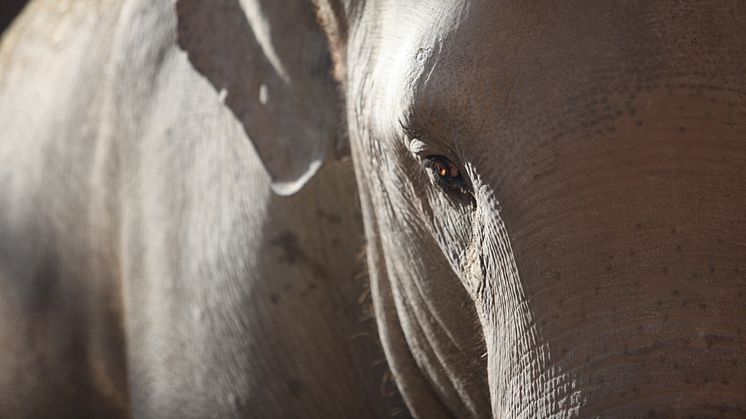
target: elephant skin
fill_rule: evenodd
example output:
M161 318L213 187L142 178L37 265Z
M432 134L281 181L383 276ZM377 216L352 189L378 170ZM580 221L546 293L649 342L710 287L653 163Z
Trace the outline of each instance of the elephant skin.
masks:
M539 2L437 1L405 2L383 0L346 4L347 37L331 37L343 66L348 130L366 228L371 285L381 336L391 368L411 411L418 417L742 417L746 415L746 241L746 36L746 3L738 1L582 2ZM433 170L432 159L441 155L454 166L441 174Z
M363 228L350 159L325 165L302 191L286 198L273 192L271 178L240 121L222 101L231 102L192 66L185 51L179 47L176 9L171 1L33 1L3 39L0 64L0 240L0 418L74 418L385 417L405 410L377 339L365 273Z
M11 198L0 202L0 296L4 313L0 334L3 345L0 414L36 416L235 417L489 417L512 418L626 417L745 417L746 413L746 54L746 3L737 0L548 2L349 0L85 1L34 2L4 39L0 55L0 194ZM376 331L353 316L363 289L356 256L364 245ZM407 411L387 389L388 376L395 382ZM390 372L376 359L380 343Z

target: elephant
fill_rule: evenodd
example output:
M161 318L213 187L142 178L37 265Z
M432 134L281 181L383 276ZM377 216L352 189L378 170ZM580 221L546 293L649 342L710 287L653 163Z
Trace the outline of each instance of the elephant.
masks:
M4 40L0 57L2 125L17 136L0 140L2 194L13 198L0 204L2 299L14 322L1 325L3 343L24 335L2 358L15 372L2 388L21 407L32 395L51 394L49 405L68 407L63 397L138 417L230 416L271 417L382 417L394 412L417 417L743 417L746 413L746 241L746 3L733 0L548 2L344 0L86 1L31 4L41 17L35 26L29 9ZM377 338L344 365L337 363L343 334L355 328L348 314L320 304L353 306L361 285L344 278L356 269L354 248L363 245ZM300 297L270 311L272 300L280 299L286 269L306 284L310 275L329 293L310 302ZM60 355L26 351L36 339L73 357L68 372L53 363ZM376 388L384 375L395 382L406 411ZM52 391L81 371L79 396ZM72 327L67 336L36 336L39 321L52 331ZM275 326L287 344L262 346ZM20 379L30 371L53 373L48 382ZM389 372L373 361L376 343L381 345ZM338 331L306 343L300 338L329 329ZM306 318L316 310L329 310L319 318ZM30 68L37 56L52 58Z
M472 0L403 2L382 1L345 2L324 9L331 44L346 105L346 124L363 212L371 288L381 338L391 369L410 410L418 417L746 417L746 241L746 3L737 1L695 1L501 2Z
M365 275L363 229L351 160L325 165L303 190L287 197L277 193L242 125L224 104L219 93L192 66L176 41L176 13L171 1L32 1L3 39L0 56L0 264L0 418L162 418L299 417L385 417L405 409L378 342Z

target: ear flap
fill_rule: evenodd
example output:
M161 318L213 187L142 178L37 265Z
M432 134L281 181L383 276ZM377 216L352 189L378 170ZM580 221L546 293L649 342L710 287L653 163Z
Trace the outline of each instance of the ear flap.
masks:
M186 51L193 66L210 81L243 126L270 175L273 190L280 195L290 195L296 192L318 171L327 155L333 152L336 142L340 108L337 87L332 77L332 64L327 40L317 22L311 0L178 0L176 6L178 21L178 44Z

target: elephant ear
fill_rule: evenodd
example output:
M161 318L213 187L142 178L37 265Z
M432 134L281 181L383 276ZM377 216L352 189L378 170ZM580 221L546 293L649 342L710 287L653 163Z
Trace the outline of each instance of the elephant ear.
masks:
M318 171L327 155L333 152L336 146L340 100L336 84L332 76L332 63L327 40L317 21L314 8L310 0L177 0L176 7L178 22L178 42L195 68L214 86L247 133L270 176L273 190L280 195L290 195L298 191Z

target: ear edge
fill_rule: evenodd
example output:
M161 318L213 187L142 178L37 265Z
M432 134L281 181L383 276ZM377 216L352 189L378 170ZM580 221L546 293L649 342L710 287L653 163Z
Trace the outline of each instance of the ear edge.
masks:
M223 101L240 123L269 175L273 192L282 196L289 196L301 190L323 166L325 159L344 155L344 148L340 146L340 114L342 109L339 82L334 78L329 41L319 26L316 13L307 2L300 0L281 10L272 3L259 0L218 0L214 2L199 0L178 0L175 5L178 21L177 42L197 72L207 79L219 95L227 93ZM273 58L287 68L291 76L284 78L276 71L277 64L267 57L266 46L258 42L256 28L252 28L243 3L274 27L275 37L279 33L285 37L288 29L303 37L302 42L296 42L293 37L271 41L279 53ZM296 50L300 44L307 47ZM293 16L283 15L286 11Z
M280 196L288 197L296 194L313 178L323 165L323 160L316 160L311 162L309 168L298 178L292 181L273 180L271 183L271 188L274 193Z

